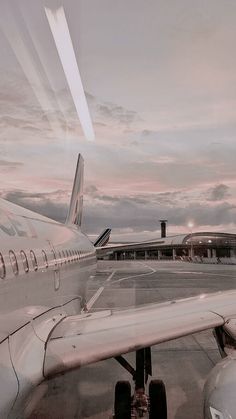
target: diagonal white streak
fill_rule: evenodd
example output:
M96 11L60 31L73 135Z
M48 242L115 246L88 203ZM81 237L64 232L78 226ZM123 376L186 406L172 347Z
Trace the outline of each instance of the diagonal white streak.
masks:
M93 141L95 137L91 119L85 95L79 70L67 22L63 7L59 8L55 11L45 7L45 11L48 21L56 46L57 50L67 81L74 103L82 128L85 136L89 141Z
M110 281L116 272L116 270L114 270L109 276L106 280L104 286L100 287L87 303L87 310L90 310L100 296L104 290L105 289L105 285Z
M55 108L47 91L44 86L42 79L42 76L33 56L30 52L29 46L24 38L18 22L15 17L14 13L12 13L10 2L4 4L3 12L0 16L1 27L26 77L42 109L45 113L46 118L47 118L52 129L58 131L60 128L58 121L55 115Z

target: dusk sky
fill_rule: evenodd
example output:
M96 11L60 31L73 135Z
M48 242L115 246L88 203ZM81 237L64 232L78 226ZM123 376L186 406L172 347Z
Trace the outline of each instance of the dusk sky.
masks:
M83 230L89 234L98 234L104 227L112 227L117 238L126 240L155 238L160 236L158 219L166 217L169 221L168 234L189 233L188 222L193 221L193 231L215 231L236 232L236 24L236 2L232 0L80 0L56 1L0 0L1 7L0 24L0 149L1 197L61 221L65 218L68 207L78 152L82 153L85 160L85 184ZM95 131L95 141L90 142L85 139L45 13L45 6L53 10L63 5Z

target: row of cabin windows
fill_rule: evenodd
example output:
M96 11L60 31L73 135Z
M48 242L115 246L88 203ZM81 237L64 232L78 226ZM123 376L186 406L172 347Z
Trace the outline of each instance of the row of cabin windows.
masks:
M73 262L92 255L88 253L83 253L77 250L72 250L58 251L58 259L54 250L52 248L52 253L55 267L60 263L62 265L68 263ZM18 261L16 255L14 251L10 250L9 253L9 257L12 268L14 275L19 275L19 268ZM30 269L28 259L26 254L22 249L19 254L20 256L21 262L23 266L25 273L28 273ZM0 252L0 279L4 279L6 275L6 268L4 259L2 254ZM30 250L30 258L33 269L36 271L38 270L38 262L35 254L33 250ZM46 253L43 249L41 252L44 265L43 268L49 268L48 257Z

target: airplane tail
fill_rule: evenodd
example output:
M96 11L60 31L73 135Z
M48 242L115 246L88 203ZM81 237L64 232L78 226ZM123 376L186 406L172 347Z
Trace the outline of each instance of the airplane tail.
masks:
M83 202L83 189L84 167L84 160L81 154L79 154L78 157L76 170L73 187L71 197L69 209L68 214L66 219L66 223L67 225L74 224L80 227L81 225L82 218Z
M111 229L110 228L106 228L98 237L94 243L94 246L97 247L101 247L105 246L108 242L110 237L111 231Z

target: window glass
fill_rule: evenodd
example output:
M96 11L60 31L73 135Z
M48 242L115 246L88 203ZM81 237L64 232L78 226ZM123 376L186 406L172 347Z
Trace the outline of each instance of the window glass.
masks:
M17 259L15 253L11 250L10 252L9 250L9 254L11 265L12 265L13 273L16 275L18 275L19 271Z
M58 251L59 261L58 261L62 266L62 256L60 251Z
M64 251L62 249L62 254L63 262L66 263L66 256Z
M35 254L33 250L30 250L30 254L32 265L34 270L36 271L38 268L37 260Z
M69 250L69 260L71 263L73 259L72 256L71 250Z
M42 251L42 255L45 268L48 268L48 261L46 253L43 249Z
M55 266L57 266L57 260L56 255L54 250L52 248L52 253L54 261Z
M6 274L6 270L4 260L2 255L0 252L0 278L3 279L5 278Z
M20 254L24 270L26 273L29 272L29 267L28 260L26 254L22 249L20 252Z

